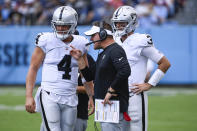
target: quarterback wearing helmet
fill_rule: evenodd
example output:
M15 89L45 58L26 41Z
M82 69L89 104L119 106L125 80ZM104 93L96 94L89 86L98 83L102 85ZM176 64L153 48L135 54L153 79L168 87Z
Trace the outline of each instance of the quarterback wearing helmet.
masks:
M147 131L147 110L148 102L147 91L152 87L157 85L164 75L170 66L168 59L160 51L155 48L152 40L151 36L147 34L143 34L135 33L134 32L137 26L138 26L137 13L133 7L129 6L122 6L116 9L111 20L114 33L114 38L124 49L126 53L129 64L131 68L131 74L129 77L129 87L130 95L129 102L128 113L132 120L128 123L125 123L128 127L130 131ZM146 84L145 79L147 71L147 64L148 58L158 64L158 67L150 78ZM125 130L127 129L122 129Z
M74 33L75 31L76 25L77 27L78 16L76 11L72 8L68 6L64 6L62 7L61 7L55 10L55 11L52 18L51 24L57 38L61 39L62 40L66 39L69 35ZM67 30L58 30L59 25L60 26L67 26L70 28Z
M136 27L138 26L137 14L135 10L132 7L128 6L122 6L120 7L115 11L111 20L112 22L112 27L115 34L115 36L122 36L127 34L131 32L134 32ZM116 26L116 23L125 24L127 25L121 27L120 26Z
M73 131L77 116L77 110L78 98L76 94L76 88L78 84L78 64L76 60L70 56L71 46L73 46L81 51L85 60L86 60L86 65L88 65L87 58L87 47L84 45L89 42L85 37L77 35L73 35L76 27L78 18L77 13L74 9L68 6L64 6L57 8L54 12L51 24L55 32L47 32L38 34L35 44L36 46L34 51L32 55L31 63L29 69L26 80L26 110L31 113L37 112L41 112L43 122L45 126L45 131ZM34 101L32 94L37 72L41 64L43 64L42 71L42 77L40 93L39 93L37 102ZM87 92L90 97L92 96L93 88L89 88ZM93 106L93 102L92 98L89 98ZM40 106L35 104L40 103ZM40 107L39 110L35 107Z

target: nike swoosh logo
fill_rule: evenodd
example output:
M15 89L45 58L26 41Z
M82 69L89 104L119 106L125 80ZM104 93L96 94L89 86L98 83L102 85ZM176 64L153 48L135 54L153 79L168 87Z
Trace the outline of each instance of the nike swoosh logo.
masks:
M118 59L120 61L124 58L122 57Z

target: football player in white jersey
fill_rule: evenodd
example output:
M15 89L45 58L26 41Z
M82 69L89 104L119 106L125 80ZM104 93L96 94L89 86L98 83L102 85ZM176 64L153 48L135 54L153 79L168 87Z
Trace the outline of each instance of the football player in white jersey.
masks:
M116 9L111 20L115 39L120 38L120 42L118 42L124 49L126 53L131 69L131 74L129 78L129 89L130 93L128 113L132 120L129 122L129 131L147 131L147 103L148 105L147 91L158 84L170 66L168 59L158 50L154 47L152 39L150 35L144 34L134 33L135 29L138 24L136 11L130 6L122 6ZM147 83L145 83L145 79L147 71L147 60L150 59L158 64L158 68L154 72Z
M54 12L51 24L54 30L54 32L41 33L37 36L36 41L36 46L34 51L32 55L31 62L27 76L26 81L26 102L25 106L27 111L31 113L35 113L36 104L32 94L35 83L37 72L41 64L43 63L42 72L42 77L40 94L39 99L41 112L45 127L45 131L73 131L77 116L77 110L78 98L76 94L76 89L78 82L78 64L76 60L70 56L71 45L77 48L82 51L84 59L86 60L86 64L88 65L87 58L87 47L84 45L89 42L85 37L73 34L77 25L78 16L76 11L72 8L68 6L64 6L57 8ZM87 92L91 98L89 98L93 101L91 96L92 96L93 89L89 88Z

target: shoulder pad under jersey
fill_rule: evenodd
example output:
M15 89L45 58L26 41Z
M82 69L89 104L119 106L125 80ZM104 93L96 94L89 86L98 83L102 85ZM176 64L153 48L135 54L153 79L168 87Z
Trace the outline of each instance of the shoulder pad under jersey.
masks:
M35 44L38 46L43 46L46 44L44 43L48 43L46 41L50 38L53 33L45 32L41 32L43 33L38 33L37 37L35 39Z

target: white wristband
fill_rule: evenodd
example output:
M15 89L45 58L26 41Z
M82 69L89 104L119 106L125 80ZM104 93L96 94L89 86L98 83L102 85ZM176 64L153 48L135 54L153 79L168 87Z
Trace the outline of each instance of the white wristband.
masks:
M159 69L157 69L153 74L149 80L148 83L152 85L152 86L156 86L163 77L165 74L164 72Z

